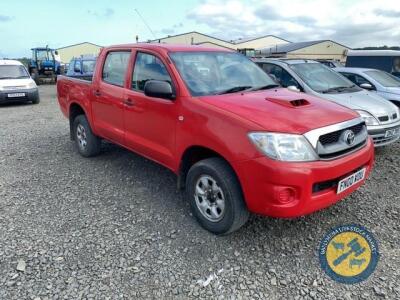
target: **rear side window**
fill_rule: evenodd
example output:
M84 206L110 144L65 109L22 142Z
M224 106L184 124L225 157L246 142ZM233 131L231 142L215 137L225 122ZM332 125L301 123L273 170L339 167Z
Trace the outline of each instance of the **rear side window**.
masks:
M146 82L150 80L154 80L165 81L172 84L171 79L167 70L165 66L160 59L153 55L145 53L139 52L137 55L134 68L132 80L132 89L142 91L144 91L144 86Z
M82 65L83 73L92 73L94 70L95 65L95 61L89 60L85 61L82 61Z
M128 66L130 55L130 51L115 51L108 53L103 67L102 75L103 81L115 85L119 86L123 86L126 72Z

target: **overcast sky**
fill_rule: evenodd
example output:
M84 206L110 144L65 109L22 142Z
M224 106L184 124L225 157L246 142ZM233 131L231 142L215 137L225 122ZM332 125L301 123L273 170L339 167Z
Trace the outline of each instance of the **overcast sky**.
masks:
M80 1L15 0L3 2L0 8L0 57L10 57L29 56L32 47L49 45L54 48L87 41L102 45L133 42L137 34L142 41L194 30L228 40L272 34L294 42L322 39L332 39L350 47L375 46L400 46L400 6L398 0L369 0L365 1L351 0L344 1L302 0L278 1L246 0L223 1L219 0L132 1L118 0L110 1L100 0L92 3ZM149 30L135 11L136 8L147 22L153 32Z

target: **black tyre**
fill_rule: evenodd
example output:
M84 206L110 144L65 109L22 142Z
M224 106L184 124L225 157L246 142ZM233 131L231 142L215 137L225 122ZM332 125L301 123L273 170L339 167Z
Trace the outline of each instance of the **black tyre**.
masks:
M38 95L33 101L32 99L32 104L39 104L40 102L40 98Z
M248 221L249 213L245 204L243 195L240 184L232 168L222 158L209 158L196 163L189 170L186 180L186 197L189 202L194 215L202 227L215 234L227 234L237 230Z
M85 115L79 115L74 119L73 126L74 139L78 150L81 155L85 157L90 157L95 156L99 154L101 149L101 139L93 134L88 121Z
M35 81L36 85L40 85L40 81L39 74L38 70L35 68L31 70L31 76L34 81Z

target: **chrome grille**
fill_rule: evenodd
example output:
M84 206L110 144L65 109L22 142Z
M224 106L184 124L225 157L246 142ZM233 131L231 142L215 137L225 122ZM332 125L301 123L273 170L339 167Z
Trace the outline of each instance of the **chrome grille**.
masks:
M359 149L366 144L368 137L367 129L365 123L360 117L352 120L316 129L306 133L304 135L309 141L315 150L321 160L327 160L346 155ZM348 139L349 132L353 138L350 142Z
M357 125L351 126L351 127L340 130L330 133L322 135L319 137L319 141L322 145L326 145L338 142L341 136L345 130L352 130L356 136L358 134L362 131L364 125L363 124L359 124Z

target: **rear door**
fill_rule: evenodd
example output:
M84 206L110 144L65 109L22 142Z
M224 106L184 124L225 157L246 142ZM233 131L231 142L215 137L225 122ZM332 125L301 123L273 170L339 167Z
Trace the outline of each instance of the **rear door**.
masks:
M95 126L101 136L114 142L120 144L124 144L124 128L123 117L125 88L127 84L126 77L126 73L128 68L131 52L130 50L112 50L105 54L104 64L101 67L101 73L96 75L101 77L97 82L93 90L92 112Z
M126 92L126 104L124 113L125 129L126 130L125 137L126 145L133 150L158 162L168 167L173 166L173 155L175 151L175 131L178 114L178 100L169 100L151 97L147 97L144 93L144 86L147 80L159 80L166 81L174 85L171 73L168 69L168 64L164 61L156 53L138 51L135 55L133 73L131 76L130 85Z

